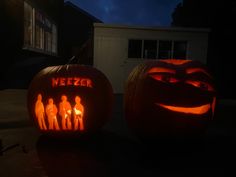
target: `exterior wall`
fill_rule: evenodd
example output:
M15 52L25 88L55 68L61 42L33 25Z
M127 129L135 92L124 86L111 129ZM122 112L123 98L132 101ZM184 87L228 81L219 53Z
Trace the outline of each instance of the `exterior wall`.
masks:
M24 17L24 7L23 0L10 0L8 1L5 0L3 1L4 5L3 4L4 11L4 15L3 13L4 22L3 20L4 25L2 25L4 28L4 33L2 33L0 34L3 38L5 40L3 45L4 49L3 52L10 53L8 54L13 54L13 53L9 51L16 51L20 48L24 46L22 46L23 41L23 37Z
M128 59L128 43L129 39L133 39L170 40L184 40L188 42L187 49L187 58L189 59L198 60L206 64L207 55L208 37L208 30L204 29L199 29L173 28L148 28L136 27L118 26L102 24L94 24L94 66L104 72L112 84L115 93L123 93L125 81L131 71L137 64L141 63L145 59Z

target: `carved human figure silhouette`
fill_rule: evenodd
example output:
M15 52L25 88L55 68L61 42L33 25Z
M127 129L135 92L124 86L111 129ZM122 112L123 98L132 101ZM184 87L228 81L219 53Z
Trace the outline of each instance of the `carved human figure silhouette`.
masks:
M42 95L40 94L38 94L37 99L35 106L35 113L38 123L40 129L43 130L47 130L47 127L45 123L45 113L44 106L42 102Z
M49 126L49 130L60 130L57 119L57 113L58 111L56 105L54 103L52 98L49 98L48 101L48 103L46 107L46 113L48 120Z
M84 114L84 107L81 103L81 98L78 96L76 96L75 99L75 103L76 103L73 109L74 113L74 130L78 130L78 129L82 131L84 130L83 118Z
M70 104L67 100L67 96L63 95L61 97L61 102L59 104L59 114L61 117L62 129L65 130L70 130L72 129L71 120L72 109Z

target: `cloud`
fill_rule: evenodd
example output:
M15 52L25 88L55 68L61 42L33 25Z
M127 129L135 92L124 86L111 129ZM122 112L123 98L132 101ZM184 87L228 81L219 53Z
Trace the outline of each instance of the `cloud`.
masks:
M73 3L77 5L99 19L106 23L125 24L133 25L156 26L166 26L170 25L171 21L171 15L176 5L181 1L179 0L122 0L69 0Z

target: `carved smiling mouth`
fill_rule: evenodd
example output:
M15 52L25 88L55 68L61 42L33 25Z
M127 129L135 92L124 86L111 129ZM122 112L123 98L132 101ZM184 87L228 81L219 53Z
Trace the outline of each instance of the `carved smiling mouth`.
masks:
M182 107L167 105L158 103L154 103L157 105L169 110L176 112L184 113L189 114L193 114L200 115L205 113L208 112L211 107L211 104L205 104L200 106L194 107Z

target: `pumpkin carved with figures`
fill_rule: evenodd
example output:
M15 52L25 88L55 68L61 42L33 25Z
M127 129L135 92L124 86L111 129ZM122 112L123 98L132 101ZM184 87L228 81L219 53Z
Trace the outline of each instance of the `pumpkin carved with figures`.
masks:
M48 67L39 72L32 80L28 90L28 109L30 117L32 118L41 132L47 134L79 134L96 131L106 123L111 115L113 100L113 91L110 83L103 73L96 69L90 66L72 64L70 65L54 66Z

